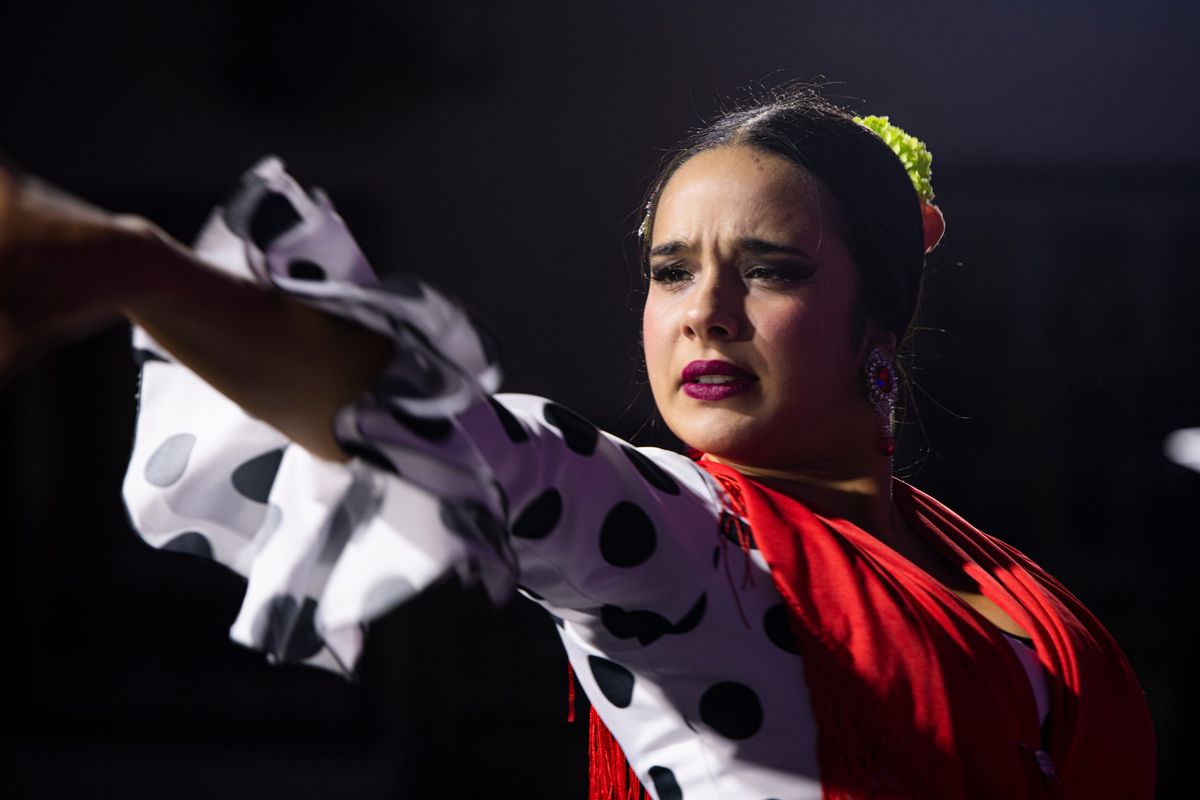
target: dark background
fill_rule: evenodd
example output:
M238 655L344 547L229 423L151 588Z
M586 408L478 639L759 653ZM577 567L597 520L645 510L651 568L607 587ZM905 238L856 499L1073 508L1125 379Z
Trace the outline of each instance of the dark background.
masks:
M981 527L1014 543L1070 586L1116 635L1142 680L1160 737L1160 797L1183 797L1198 695L1183 649L1195 636L1199 476L1165 461L1161 441L1171 429L1200 425L1200 161L1196 91L1200 13L1196 3L1014 0L982 3L628 2L285 3L221 0L205 3L7 3L0 7L0 147L25 167L111 208L143 212L186 240L244 168L265 152L280 153L300 180L327 188L380 271L412 270L457 294L496 330L507 347L507 389L549 395L638 443L662 443L637 355L640 281L632 253L639 201L662 150L744 88L798 79L829 80L828 94L865 113L883 113L929 142L949 236L935 254L917 361L921 421L902 431L904 472ZM582 798L585 787L586 724L566 725L567 671L549 622L519 602L493 612L480 592L444 585L375 626L357 686L312 669L274 667L225 639L240 599L240 580L215 565L149 550L128 527L118 491L131 437L135 378L123 327L61 350L0 393L0 485L4 638L0 692L0 795L16 798Z

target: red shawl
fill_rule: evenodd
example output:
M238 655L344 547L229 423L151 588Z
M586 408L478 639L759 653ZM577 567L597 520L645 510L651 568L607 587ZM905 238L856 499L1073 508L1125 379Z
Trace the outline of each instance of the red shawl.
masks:
M712 461L700 460L700 464L727 488L732 506L748 523L788 609L800 647L819 732L818 748L825 798L840 800L864 798L1039 798L1135 800L1152 797L1155 765L1154 735L1142 690L1114 639L1076 597L1017 550L979 531L937 501L901 481L894 482L897 506L910 525L965 570L987 596L1031 634L1050 686L1051 704L1044 742L1029 678L1001 632L962 600L888 546L844 519L828 516Z

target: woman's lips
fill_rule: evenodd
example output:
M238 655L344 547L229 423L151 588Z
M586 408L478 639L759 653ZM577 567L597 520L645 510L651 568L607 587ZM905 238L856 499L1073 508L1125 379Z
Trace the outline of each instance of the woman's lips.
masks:
M721 400L742 393L751 387L758 380L754 375L728 362L714 360L706 361L697 361L689 362L682 372L682 390L688 396L694 399L710 401Z

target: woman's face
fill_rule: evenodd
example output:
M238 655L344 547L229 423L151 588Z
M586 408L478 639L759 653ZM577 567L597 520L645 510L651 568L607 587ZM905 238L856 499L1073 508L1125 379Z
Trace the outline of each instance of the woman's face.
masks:
M811 175L783 158L744 146L727 146L697 154L678 169L662 190L652 228L650 286L643 317L643 340L650 383L658 407L670 429L687 444L719 458L750 466L777 467L838 462L850 453L873 448L878 438L861 368L872 343L890 344L869 332L852 342L852 314L856 293L856 268L837 230L830 195Z

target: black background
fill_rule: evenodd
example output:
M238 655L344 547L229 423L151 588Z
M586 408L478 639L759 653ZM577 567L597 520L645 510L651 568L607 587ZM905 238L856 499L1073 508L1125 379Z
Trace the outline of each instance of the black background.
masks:
M0 5L0 147L23 166L108 207L146 214L186 240L243 169L265 152L278 152L301 180L326 187L380 271L412 270L460 296L506 343L507 389L548 395L638 443L664 443L641 372L638 339L641 282L632 252L639 202L662 150L745 88L815 78L858 111L886 114L928 142L949 235L934 256L918 362L920 419L902 431L903 472L985 530L1010 540L1069 585L1115 634L1142 679L1159 734L1161 797L1182 797L1198 697L1183 648L1194 638L1198 476L1165 460L1161 441L1172 429L1199 425L1200 175L1196 4L1010 0L1004 3L604 2L287 3L283 1ZM4 797L240 798L583 797L587 724L566 725L567 672L549 621L519 602L494 612L480 593L445 585L392 614L373 630L358 686L307 668L276 668L225 639L240 599L240 580L215 565L149 550L128 527L118 492L131 437L135 380L124 328L114 328L58 352L4 388L0 400L3 604L0 789Z

